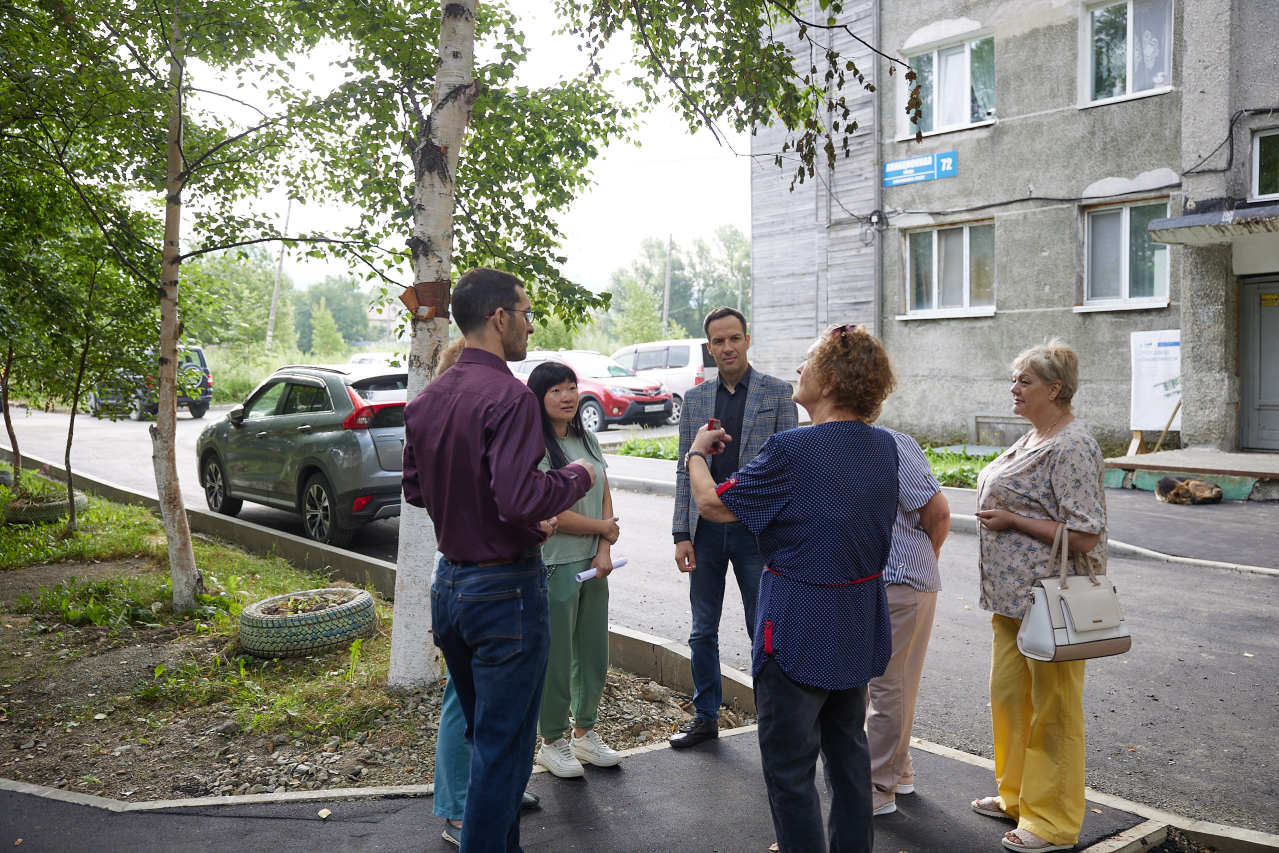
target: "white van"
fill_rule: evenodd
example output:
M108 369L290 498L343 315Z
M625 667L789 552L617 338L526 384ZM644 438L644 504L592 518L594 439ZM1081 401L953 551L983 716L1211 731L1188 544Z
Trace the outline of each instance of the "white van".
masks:
M613 354L612 358L642 376L665 384L672 394L672 411L667 423L678 424L682 410L682 401L689 388L715 377L718 373L714 360L707 349L704 339L696 338L647 342L624 347Z

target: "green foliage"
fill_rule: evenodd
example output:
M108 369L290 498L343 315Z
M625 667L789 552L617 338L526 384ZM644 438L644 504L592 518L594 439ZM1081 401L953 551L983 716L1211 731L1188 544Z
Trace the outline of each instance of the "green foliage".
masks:
M182 313L186 336L203 344L247 345L264 343L276 274L276 260L262 247L249 247L244 249L203 255L183 265ZM294 318L295 304L305 296L294 291L290 279L282 275L273 342L285 348L295 345Z
M327 307L325 299L321 297L311 314L312 331L309 350L313 357L345 357L346 343L336 324L332 314Z
M650 439L630 438L617 447L613 452L622 455L674 461L678 458L678 436L670 436L669 437Z
M295 315L298 338L298 347L304 351L323 353L342 352L348 346L367 339L369 335L369 325L367 311L370 301L368 296L353 278L330 276L300 294ZM327 308L331 320L345 345L336 349L317 348L313 340L317 318L315 314L323 306Z
M999 454L974 455L966 452L940 451L927 446L923 448L934 476L942 486L965 488L976 488L979 472Z
M92 625L123 629L133 624L148 625L159 623L166 600L172 599L170 580L160 575L148 574L134 577L118 577L82 582L73 577L51 588L40 587L36 596L19 595L15 607L16 612L55 618L68 625L77 626Z
M309 363L312 357L295 349L274 346L271 352L265 352L260 345L234 347L226 346L207 347L205 351L210 371L214 379L214 392L213 403L218 404L243 402L250 392L279 367L289 364Z

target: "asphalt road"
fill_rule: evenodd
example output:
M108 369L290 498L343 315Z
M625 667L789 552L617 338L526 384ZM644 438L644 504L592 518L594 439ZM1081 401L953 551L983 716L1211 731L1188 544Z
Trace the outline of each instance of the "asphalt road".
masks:
M1145 560L1111 559L1110 571L1118 583L1135 641L1130 654L1089 663L1085 697L1088 732L1088 785L1164 810L1207 820L1279 834L1279 779L1273 733L1279 726L1279 578ZM976 539L958 534L948 541L942 553L943 584L917 709L915 736L973 753L991 756L987 687L991 617L977 607ZM675 570L669 536L670 498L620 491L613 496L624 534L614 552L631 558L612 578L611 621L672 639L685 640L688 632L687 578ZM154 494L147 424L77 419L73 466L90 474ZM25 452L61 461L66 416L38 413L18 418L19 441ZM724 663L748 671L749 655L739 595L731 584L723 615L722 652ZM178 451L186 503L203 505L195 474L194 444L203 423L182 416L178 424ZM357 551L392 560L399 526L392 520L369 525L356 539ZM291 514L246 505L242 517L298 532L298 522ZM975 789L973 797L994 792Z

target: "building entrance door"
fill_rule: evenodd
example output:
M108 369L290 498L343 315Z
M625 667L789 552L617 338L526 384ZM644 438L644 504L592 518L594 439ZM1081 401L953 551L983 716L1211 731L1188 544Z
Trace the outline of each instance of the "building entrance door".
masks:
M1244 449L1279 451L1279 275L1252 279L1241 279L1239 296L1240 328L1239 366L1241 391L1240 444Z

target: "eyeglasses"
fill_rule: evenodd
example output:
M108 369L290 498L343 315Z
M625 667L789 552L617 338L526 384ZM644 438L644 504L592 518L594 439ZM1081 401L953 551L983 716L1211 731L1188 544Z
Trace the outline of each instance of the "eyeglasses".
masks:
M527 322L530 326L534 324L538 315L533 309L516 309L512 307L500 306L504 310L513 314L523 314ZM490 319L496 314L485 315L485 319Z

